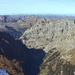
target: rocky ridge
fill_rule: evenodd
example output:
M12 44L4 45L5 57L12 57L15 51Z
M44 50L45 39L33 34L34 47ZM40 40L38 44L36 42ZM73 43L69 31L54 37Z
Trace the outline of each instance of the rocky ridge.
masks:
M68 18L69 20L74 20L75 18L74 16L58 16L58 15L57 16L54 15L54 16L53 15L0 15L0 30L4 31L4 30L6 31L9 30L9 32L7 32L14 36L17 39L23 34L23 32L38 22L41 21L43 19L47 20L47 21L56 21L60 19L63 19L63 18ZM9 27L10 29L6 28ZM8 26L6 27L6 26ZM11 29L12 28L12 29ZM10 29L11 29L11 30ZM13 29L13 30L12 29ZM15 32L14 32L15 31Z
M73 49L75 45L75 40L74 42L75 38L74 40L75 32L74 33L75 28L75 24L74 21L71 21L67 19L61 19L63 20L59 20L54 22L50 21L46 21L44 20L39 23L37 23L29 29L27 29L20 39L24 40L23 41L28 47L33 48L40 48L44 50L46 52L47 52L52 49L55 48L64 50L68 50Z
M40 71L39 75L74 75L75 73L75 63L74 65L75 61L74 57L75 55L74 53L75 49L75 37L74 39L75 35L75 21L66 19L62 19L57 21L47 21L44 19L41 20L43 21L38 22L33 26L29 29L27 29L20 39L22 39L23 43L27 45L27 47L32 48L34 48L39 49L39 48L43 49L46 53L46 55L43 62L40 67Z

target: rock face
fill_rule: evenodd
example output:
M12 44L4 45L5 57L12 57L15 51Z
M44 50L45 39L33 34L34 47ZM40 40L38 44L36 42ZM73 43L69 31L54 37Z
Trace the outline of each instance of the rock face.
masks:
M75 47L75 22L73 20L63 19L57 21L51 22L53 21L47 21L44 19L41 20L43 21L38 22L33 26L29 29L27 29L20 39L22 39L23 43L27 45L30 48L34 48L38 49L40 48L42 49L47 53L45 57L43 62L40 67L40 71L39 75L74 75L75 73L75 58L74 60L75 53L74 55Z
M75 40L74 42L75 38L74 39L75 35L75 31L74 33L75 29L75 25L74 21L72 21L65 19L61 19L63 20L59 20L54 22L50 21L50 22L44 20L39 23L37 23L37 24L33 26L29 29L26 31L25 32L21 38L26 45L31 48L40 48L44 50L46 52L47 52L52 49L55 48L60 49L66 51L64 50L69 50L74 48L75 44Z

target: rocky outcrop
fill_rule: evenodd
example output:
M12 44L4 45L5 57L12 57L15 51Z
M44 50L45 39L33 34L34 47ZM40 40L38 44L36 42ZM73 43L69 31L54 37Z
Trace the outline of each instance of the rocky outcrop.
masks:
M21 38L23 40L23 44L24 43L30 48L40 48L44 50L46 52L47 52L52 49L55 48L60 49L66 51L64 50L69 50L74 48L75 44L75 40L74 42L75 38L74 40L75 34L74 36L75 32L74 33L75 29L75 25L74 21L72 21L65 19L61 19L63 20L54 21L56 22L48 21L41 21L41 22L36 24L26 31L25 32Z
M20 39L22 39L23 43L27 45L30 48L34 48L39 49L39 48L43 49L46 53L46 55L43 62L40 67L40 71L39 75L74 75L75 73L75 63L74 65L75 61L74 57L75 55L74 53L75 49L75 37L74 39L75 35L75 24L73 20L63 19L57 21L51 22L53 21L46 21L45 19L41 19L43 20L37 23L29 29L27 29Z

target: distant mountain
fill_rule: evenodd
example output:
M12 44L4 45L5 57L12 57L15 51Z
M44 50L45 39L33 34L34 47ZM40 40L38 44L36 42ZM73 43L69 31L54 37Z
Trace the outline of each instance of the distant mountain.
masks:
M75 16L58 16L58 15L0 15L0 29L2 31L3 30L4 31L4 30L6 31L9 30L9 33L14 36L17 39L24 33L25 30L29 29L31 26L35 25L37 22L41 21L42 19L45 19L46 21L57 21L57 20L60 20L64 18L66 18L70 20L75 20ZM15 32L13 30L15 30ZM8 28L8 27L10 27ZM11 28L13 28L11 29ZM14 29L12 30L12 29ZM5 26L6 26L6 27ZM6 28L7 27L7 28ZM10 28L10 29L9 29Z

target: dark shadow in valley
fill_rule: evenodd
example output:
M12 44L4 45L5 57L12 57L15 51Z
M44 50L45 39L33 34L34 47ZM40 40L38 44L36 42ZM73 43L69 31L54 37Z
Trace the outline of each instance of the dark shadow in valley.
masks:
M13 35L14 38L19 39L19 37L23 34L21 32L16 30L12 27L5 25L5 28L7 28L9 34L12 35Z
M46 53L42 49L34 49L33 47L32 49L27 48L20 40L16 40L17 43L19 43L16 45L16 48L18 46L18 47L21 47L21 49L23 49L25 51L25 58L23 53L23 56L21 55L21 57L19 57L21 60L25 60L25 62L22 64L22 66L24 70L25 75L38 75L39 72L40 72L40 69L39 68L42 62L43 62L43 59L45 56ZM19 44L19 45L18 45ZM23 57L23 58L22 58Z
M26 51L27 53L27 57L25 65L24 63L23 66L25 70L25 74L28 75L38 75L38 74L40 71L39 67L43 61L44 55L45 57L45 52L43 50L39 49L30 49Z
M41 49L29 49L19 40L15 40L12 36L5 32L0 32L0 55L2 55L6 57L7 59L11 61L15 59L20 62L21 62L21 65L23 68L25 75L38 75L39 71L40 73L39 67L43 61L44 55L45 57L45 52ZM16 70L19 72L21 71Z

